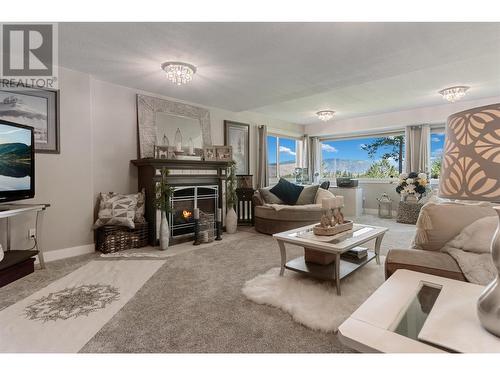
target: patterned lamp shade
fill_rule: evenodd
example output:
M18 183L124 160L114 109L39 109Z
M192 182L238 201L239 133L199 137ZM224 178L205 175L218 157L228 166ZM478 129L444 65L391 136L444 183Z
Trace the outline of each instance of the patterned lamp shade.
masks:
M447 118L446 137L440 180L439 196L452 199L500 202L500 103L471 109L454 114Z

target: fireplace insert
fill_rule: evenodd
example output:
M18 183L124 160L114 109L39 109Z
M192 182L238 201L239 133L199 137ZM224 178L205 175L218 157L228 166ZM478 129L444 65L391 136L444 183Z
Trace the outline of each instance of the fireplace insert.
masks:
M215 215L218 206L219 190L217 185L202 185L200 186L174 186L174 193L171 198L171 205L172 209L169 218L170 232L173 239L185 237L192 237L194 234L194 209L198 208L205 213Z

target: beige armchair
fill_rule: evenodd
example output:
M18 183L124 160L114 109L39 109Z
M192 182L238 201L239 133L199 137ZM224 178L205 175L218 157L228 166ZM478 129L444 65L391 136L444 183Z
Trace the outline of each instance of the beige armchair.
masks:
M385 274L387 279L398 269L406 269L464 281L466 280L457 263L449 254L440 251L445 244L459 234L463 228L483 217L497 215L489 203L470 204L451 202L444 202L438 203L430 202L422 207L417 223L417 230L411 249L393 249L388 252L385 263Z

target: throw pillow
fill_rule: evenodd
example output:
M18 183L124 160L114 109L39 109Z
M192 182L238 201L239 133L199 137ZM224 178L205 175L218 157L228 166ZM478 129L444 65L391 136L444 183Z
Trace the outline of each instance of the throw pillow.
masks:
M271 204L283 204L284 202L275 195L274 194L270 192L271 187L266 187L264 188L260 188L259 191L264 203Z
M297 200L296 205L299 205L314 204L319 185L311 185L313 186L308 186L304 187Z
M282 178L280 178L279 182L274 187L270 189L270 192L274 194L285 203L289 205L294 205L297 201L304 187L302 186L296 185Z
M94 225L94 229L105 225L119 225L131 228L135 228L134 220L136 213L138 194L133 194L127 195L111 193L100 193L100 201L98 218Z
M322 204L322 199L331 198L335 198L335 195L328 190L327 190L320 188L317 191L317 193L315 199L315 203L318 204Z

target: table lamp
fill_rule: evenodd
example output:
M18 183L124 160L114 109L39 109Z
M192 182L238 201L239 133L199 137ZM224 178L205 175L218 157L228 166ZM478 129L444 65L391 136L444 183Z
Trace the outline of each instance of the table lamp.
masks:
M500 103L466 110L449 116L447 120L445 146L443 155L439 189L439 196L452 199L497 202L500 202ZM486 330L500 337L500 203L495 209L499 217L499 224L492 241L491 247L493 262L497 270L497 274L494 280L488 285L479 298L477 305L478 316L481 323Z

